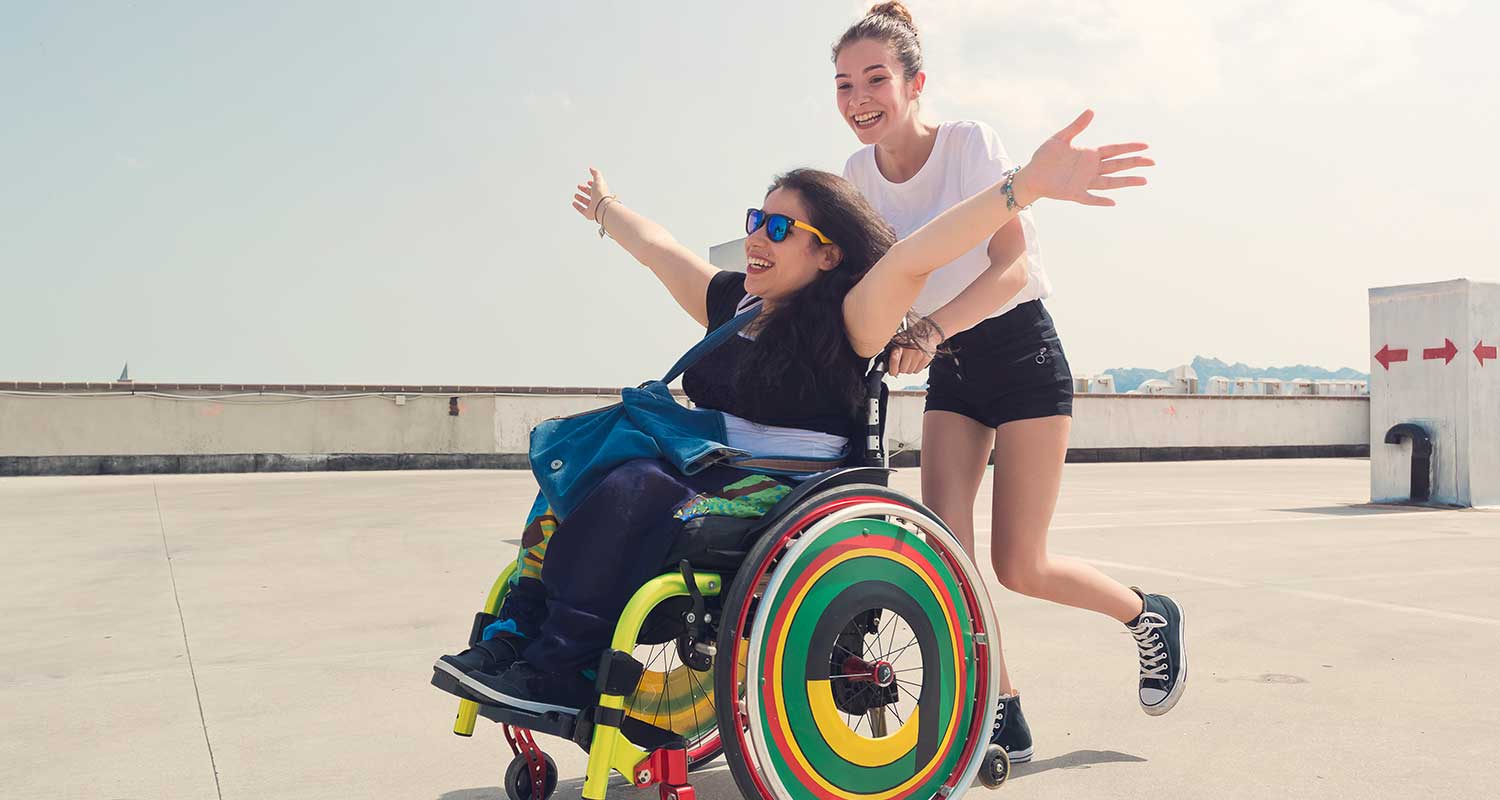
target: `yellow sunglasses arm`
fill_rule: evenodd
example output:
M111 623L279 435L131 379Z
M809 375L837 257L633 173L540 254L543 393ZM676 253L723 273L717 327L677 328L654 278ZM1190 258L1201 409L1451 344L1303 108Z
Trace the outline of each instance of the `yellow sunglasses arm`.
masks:
M832 241L819 230L812 226L797 220L792 221L793 226L807 231L813 234L819 239L821 243L827 245L832 244Z

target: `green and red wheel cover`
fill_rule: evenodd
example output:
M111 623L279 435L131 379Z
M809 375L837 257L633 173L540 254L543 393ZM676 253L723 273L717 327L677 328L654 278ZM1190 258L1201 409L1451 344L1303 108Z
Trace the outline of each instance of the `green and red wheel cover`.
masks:
M874 519L854 519L834 526L794 545L778 564L757 617L758 636L749 671L751 719L764 774L782 787L782 795L837 800L899 800L934 797L969 753L976 698L975 645L969 633L974 627L959 578L924 538L898 525ZM874 607L896 611L913 630L922 659L923 677L916 711L895 731L878 739L852 732L833 704L829 687L830 653L838 633L854 615Z

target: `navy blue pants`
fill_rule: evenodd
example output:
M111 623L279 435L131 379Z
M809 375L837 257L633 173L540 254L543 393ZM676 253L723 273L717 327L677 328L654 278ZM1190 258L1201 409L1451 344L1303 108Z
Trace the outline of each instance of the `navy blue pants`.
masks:
M534 666L553 672L596 668L602 652L608 647L618 620L629 598L645 583L665 571L664 561L682 534L684 522L675 518L673 513L702 492L717 492L750 473L717 465L691 476L683 475L664 461L635 459L612 471L553 533L543 559L540 586L533 580L522 580L510 592L499 617L515 619L519 631L531 639L522 656Z

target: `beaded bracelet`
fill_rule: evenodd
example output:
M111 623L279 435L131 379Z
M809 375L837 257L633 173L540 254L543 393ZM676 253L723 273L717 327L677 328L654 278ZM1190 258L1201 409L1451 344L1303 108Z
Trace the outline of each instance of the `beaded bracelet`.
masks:
M940 337L940 344L946 341L948 337L942 327L929 316L923 316L922 319L933 328L937 331Z
M1003 174L1004 178L1001 189L1006 198L1007 209L1012 211L1021 210L1025 210L1029 206L1020 206L1017 202L1014 196L1014 188L1013 184L1015 176L1019 173L1021 168L1017 167L1005 171Z

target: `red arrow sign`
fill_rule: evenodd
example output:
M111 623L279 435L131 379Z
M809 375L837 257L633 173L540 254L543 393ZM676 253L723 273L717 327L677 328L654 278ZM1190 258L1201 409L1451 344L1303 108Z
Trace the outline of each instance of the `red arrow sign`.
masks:
M1497 346L1493 345L1486 347L1481 339L1473 352L1479 361L1481 367L1483 367L1486 360L1496 360L1500 353L1497 353Z
M1408 361L1408 350L1404 349L1392 349L1388 345L1384 345L1381 349L1374 357L1381 366L1388 371L1391 363L1400 362Z
M1445 365L1451 362L1458 352L1457 348L1451 340L1445 338L1445 346L1441 348L1431 348L1423 350L1423 359L1428 360L1441 359L1445 360Z

